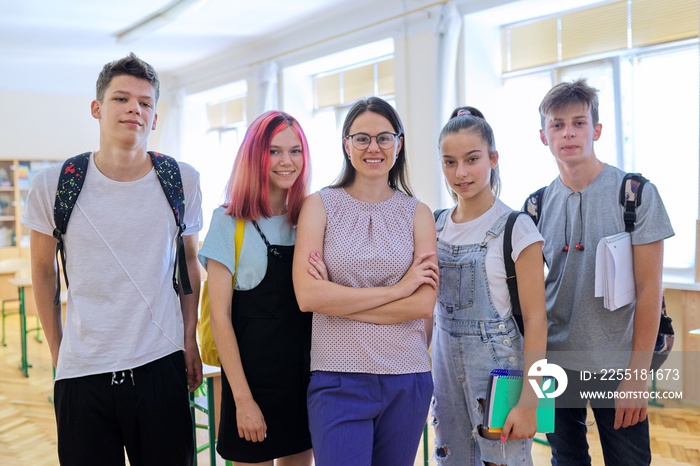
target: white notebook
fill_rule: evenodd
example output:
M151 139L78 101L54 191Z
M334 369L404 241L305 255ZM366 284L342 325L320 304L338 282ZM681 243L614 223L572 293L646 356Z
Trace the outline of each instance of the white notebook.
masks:
M636 289L634 277L633 256L631 238L629 232L624 232L615 235L602 238L597 246L596 255L595 286L595 297L604 297L604 304L605 308L612 311L631 303L636 299Z

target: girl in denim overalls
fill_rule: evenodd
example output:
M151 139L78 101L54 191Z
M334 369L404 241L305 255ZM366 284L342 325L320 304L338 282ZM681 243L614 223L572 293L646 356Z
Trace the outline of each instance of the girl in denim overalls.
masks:
M515 408L509 413L501 434L490 434L482 427L484 403L490 372L496 368L522 370L544 356L547 332L542 253L543 240L533 222L525 215L518 217L513 230L512 240L518 287L527 339L522 337L512 316L503 257L503 232L510 209L496 197L499 191L498 158L492 129L476 109L463 110L442 129L439 140L443 171L456 206L440 214L437 219L440 284L434 318L433 369L435 387L431 420L436 432L435 453L438 464L469 465L489 464L531 465L531 438L535 435L537 398L527 383Z

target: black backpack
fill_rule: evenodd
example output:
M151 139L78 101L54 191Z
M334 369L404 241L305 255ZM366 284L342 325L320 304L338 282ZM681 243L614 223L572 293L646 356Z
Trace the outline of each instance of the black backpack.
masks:
M524 326L518 292L515 265L512 259L512 231L516 220L519 215L525 213L520 211L513 211L508 216L504 230L503 247L504 260L506 275L506 283L509 291L512 313L521 335L524 335ZM450 209L439 209L434 212L434 217L436 222L441 213Z
M183 294L191 294L192 290L187 269L187 263L185 255L184 241L182 235L187 226L182 222L185 212L185 204L184 193L179 166L176 160L166 155L155 152L149 151L149 155L164 193L172 209L178 229L176 255L176 266L172 277L174 291L179 292L178 275L183 288ZM83 185L89 164L90 151L70 158L64 162L60 172L54 206L54 220L56 227L53 232L53 236L57 240L56 251L56 256L60 258L67 287L68 281L63 236L66 232L69 219ZM57 274L54 304L60 304L60 277Z
M619 195L619 202L625 210L623 215L626 232L631 232L635 229L636 219L636 207L641 206L643 189L648 180L639 173L627 173L622 180ZM655 370L659 368L667 358L673 346L674 340L674 331L671 318L667 316L665 303L665 299L662 295L660 324L653 355L651 369ZM522 209L538 224L541 213L542 200L546 187L542 187L530 195Z
M641 204L643 187L648 180L639 173L627 173L622 181L619 196L619 202L625 209L624 215L625 231L630 232L634 231L636 220L636 207ZM541 213L540 209L546 186L530 194L523 207L523 211L529 215L537 225L539 221Z

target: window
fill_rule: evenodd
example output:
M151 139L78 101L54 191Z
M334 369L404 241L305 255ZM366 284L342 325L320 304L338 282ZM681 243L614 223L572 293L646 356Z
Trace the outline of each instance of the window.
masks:
M366 64L357 65L337 71L322 73L313 77L314 93L314 109L319 109L351 105L355 100L372 95L383 96L394 96L394 67L393 58L385 58Z
M218 102L206 104L207 109L208 125L210 131L223 131L241 124L245 121L245 97L239 97L235 98L231 98Z
M664 266L674 268L692 268L694 264L696 221L698 217L698 153L699 128L698 91L698 53L697 46L670 52L641 56L633 60L632 90L634 97L630 111L632 115L626 147L626 159L630 171L641 172L656 185L663 199L676 235L665 242Z
M285 110L299 120L309 140L312 169L311 173L310 192L314 192L332 183L342 171L343 161L341 131L344 118L353 102L359 98L375 95L380 96L394 105L394 89L393 40L388 39L358 47L287 68L283 71L283 100Z
M185 132L183 138L183 161L190 164L199 171L202 194L203 234L208 230L213 210L223 202L225 188L231 174L232 167L242 139L247 128L246 113L246 102L247 86L244 80L224 86L190 95L185 98L183 115Z
M500 61L503 70L500 106L493 110L485 104L485 112L494 129L500 155L503 186L502 199L512 207L520 208L527 193L550 183L558 173L553 158L537 137L540 123L537 109L546 92L556 83L583 78L599 90L601 137L594 147L598 158L625 171L640 172L656 185L663 199L676 235L665 242L664 268L689 270L695 266L696 229L695 224L698 214L699 152L699 120L698 1L674 0L660 3L649 0L620 1L609 2L501 27L503 57ZM607 11L605 32L591 33L603 23L593 21L600 9ZM612 35L618 38L600 42L591 38ZM619 14L627 15L627 21L619 21Z
M508 206L516 209L522 206L527 195L542 186L549 184L559 172L551 154L539 139L540 122L537 110L542 97L551 87L551 73L545 72L507 80L503 84L499 107L493 110L489 107L480 108L484 113L487 120L493 128L499 157L499 163L502 186L500 197Z
M619 62L607 61L557 69L554 80L549 72L506 79L503 88L510 110L488 117L494 126L500 155L503 190L501 198L512 207L521 207L523 195L549 183L558 173L553 158L537 137L540 122L537 110L542 97L556 83L585 77L591 85L599 89L600 121L603 126L601 137L594 147L600 160L627 171L640 172L656 185L663 199L676 235L665 242L664 267L669 268L689 269L695 266L695 222L698 212L699 155L698 112L698 55L696 47L685 47L678 50L635 57Z
M662 2L655 0L617 0L586 7L575 9L533 20L522 21L501 27L502 47L502 68L504 72L509 72L558 63L564 61L636 47L651 45L698 37L700 5L696 0L666 0Z

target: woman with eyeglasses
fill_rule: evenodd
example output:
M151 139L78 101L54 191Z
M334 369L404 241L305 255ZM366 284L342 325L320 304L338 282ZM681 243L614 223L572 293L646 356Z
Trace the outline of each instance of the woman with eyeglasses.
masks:
M294 286L300 310L313 313L311 361L312 376L308 392L309 422L316 466L371 465L413 465L433 390L424 319L431 318L437 294L436 230L430 209L414 197L408 185L402 122L393 107L380 98L371 97L356 102L349 111L343 126L344 168L337 182L307 197L299 218L293 269Z

